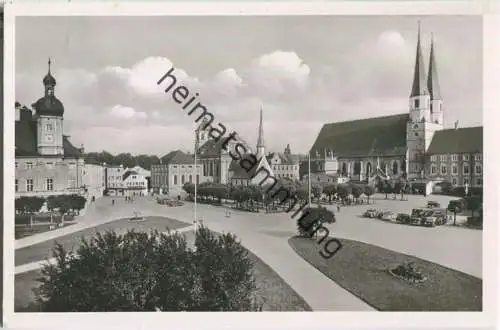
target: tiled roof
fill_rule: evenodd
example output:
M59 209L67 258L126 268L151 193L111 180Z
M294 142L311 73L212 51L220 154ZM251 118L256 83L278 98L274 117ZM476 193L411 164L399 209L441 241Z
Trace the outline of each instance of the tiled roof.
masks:
M37 125L36 121L28 120L15 121L15 145L16 149L15 156L39 156L37 149ZM80 150L72 145L67 136L63 136L63 141L64 157L79 157L83 155Z
M435 133L428 149L428 154L469 153L478 152L483 152L483 129L482 125L477 127L468 127L453 129L447 129L435 132Z
M333 150L337 157L347 157L387 155L404 155L406 152L406 126L409 119L409 113L342 122L325 124L322 128L310 152L313 156L317 153L323 157L325 150Z
M162 163L171 164L193 164L194 162L194 157L193 155L189 155L185 153L180 150L176 150L169 153L161 158Z
M125 181L129 176L134 175L140 175L135 171L128 171L124 173L123 176L123 181Z

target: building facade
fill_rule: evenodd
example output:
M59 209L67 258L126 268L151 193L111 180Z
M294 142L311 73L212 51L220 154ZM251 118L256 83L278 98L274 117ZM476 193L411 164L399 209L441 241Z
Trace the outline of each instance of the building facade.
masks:
M107 195L112 196L125 196L125 187L123 184L123 177L126 171L122 164L119 166L106 166L105 173L106 183L105 181L106 191Z
M64 107L62 103L55 95L56 80L51 74L51 63L49 59L48 74L43 78L44 96L31 105L33 110L16 102L15 107L16 116L15 129L15 190L16 196L40 196L44 197L52 195L69 194L78 194L85 195L90 191L98 191L102 183L92 180L87 180L85 162L83 156L83 148L77 148L72 145L68 136L64 135L63 125Z
M94 200L104 195L104 191L106 188L105 184L106 180L106 174L105 167L100 164L93 164L88 162L84 164L83 181L84 186L89 199Z
M291 154L291 149L289 143L283 153L269 153L267 157L268 162L277 179L278 178L284 178L292 180L300 180L299 171L299 156Z
M184 184L189 183L195 183L195 179L197 184L208 181L203 174L203 164L196 163L196 169L195 168L193 155L187 154L179 150L173 151L161 158L161 164L152 165L151 170L151 179L152 189L154 193L167 195L171 197L180 199L185 197L186 193L183 188Z
M140 172L128 169L125 173L122 180L122 184L124 188L125 195L130 197L135 196L148 196L148 181L144 175Z
M401 178L416 182L429 182L441 179L450 181L453 185L460 186L467 184L477 185L483 181L478 175L464 176L463 166L468 167L476 166L473 161L459 160L463 153L467 159L475 158L482 159L482 127L470 127L450 129L444 129L444 108L438 80L434 40L431 40L431 45L428 70L425 69L421 47L420 26L419 28L414 71L409 100L409 111L402 114L326 124L322 128L310 151L312 172L332 173L337 166L337 173L353 181L374 182L381 179L396 179ZM307 173L307 161L302 161L301 166L301 174ZM439 174L444 165L440 165L442 154L446 174ZM456 167L456 176L448 173L454 173Z

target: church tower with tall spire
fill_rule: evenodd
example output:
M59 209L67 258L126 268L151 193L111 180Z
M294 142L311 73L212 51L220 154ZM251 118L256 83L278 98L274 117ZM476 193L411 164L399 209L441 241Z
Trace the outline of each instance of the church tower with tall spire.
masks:
M407 141L406 172L409 178L421 178L425 170L426 152L434 136L434 132L443 128L442 121L442 106L437 76L437 72L433 44L431 46L429 69L428 73L425 69L422 52L420 23L419 21L415 63L412 86L409 99L409 120L407 124Z
M435 51L434 38L435 37L431 36L431 45L429 61L429 67L427 81L427 87L430 95L431 109L431 122L435 124L443 125L443 102L441 96L436 63L435 56Z
M264 141L263 122L263 110L261 105L260 112L260 118L258 136L257 143L256 147L257 155L256 155L258 159L265 157L265 145Z

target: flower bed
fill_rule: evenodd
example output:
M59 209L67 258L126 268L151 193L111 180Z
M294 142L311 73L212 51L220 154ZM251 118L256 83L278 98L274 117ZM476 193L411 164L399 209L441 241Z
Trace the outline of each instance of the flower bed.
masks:
M413 262L409 262L398 266L393 269L389 269L388 272L393 276L402 280L412 283L421 283L427 280L420 270L416 269Z

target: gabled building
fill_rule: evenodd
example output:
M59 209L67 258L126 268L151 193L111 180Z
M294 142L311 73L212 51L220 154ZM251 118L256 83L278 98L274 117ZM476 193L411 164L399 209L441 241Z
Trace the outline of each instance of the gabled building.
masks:
M124 188L125 196L146 196L148 193L148 182L145 176L141 172L128 169L124 174L122 180L122 184Z
M372 182L381 179L394 179L401 178L426 183L428 191L432 184L440 180L449 180L455 186L472 185L477 186L482 185L482 178L458 173L470 173L475 163L469 160L464 160L465 166L457 159L465 159L477 159L477 170L482 173L480 159L482 163L482 127L448 129L444 129L444 108L438 78L434 40L432 38L429 60L429 68L426 72L421 47L420 25L419 27L413 78L409 98L409 112L400 114L342 122L328 123L323 126L309 153L311 157L311 172L328 173L327 167L334 168L333 163L338 163L337 173L354 181ZM307 160L301 163L301 175L306 170ZM450 170L458 175L449 175ZM443 166L438 159L443 159ZM464 170L457 169L464 166ZM437 174L442 171L441 177Z
M157 194L163 194L180 199L185 196L186 192L182 189L185 183L195 183L195 179L198 184L207 181L203 175L203 165L199 163L196 164L196 172L194 166L194 155L184 153L180 149L169 153L161 158L161 163L152 165L151 170L151 182L153 192Z
M254 166L247 168L241 166L240 160L233 160L230 165L229 172L231 180L231 184L238 185L256 185L265 184L268 177L276 178L272 168L271 167L265 154L264 132L263 127L263 111L261 107L260 114L259 131L256 149L256 153L244 155L242 159L251 157L250 161L253 163L253 158L255 157L257 162Z
M291 149L289 143L285 149L283 153L278 153L274 152L268 154L267 159L270 166L277 178L286 178L292 180L300 180L299 171L299 156L291 154Z

